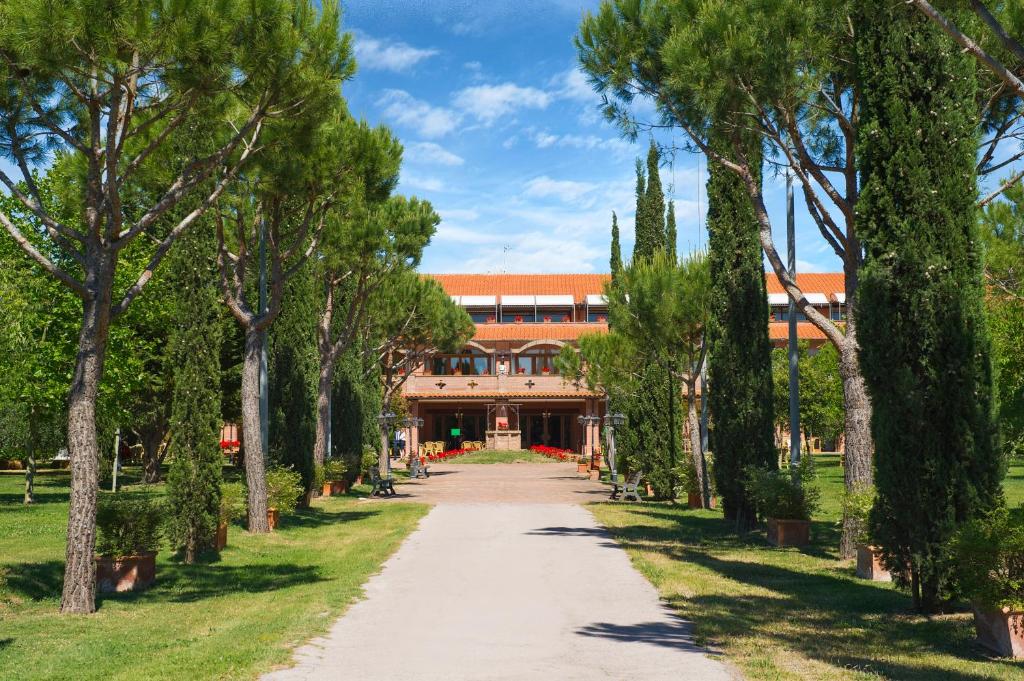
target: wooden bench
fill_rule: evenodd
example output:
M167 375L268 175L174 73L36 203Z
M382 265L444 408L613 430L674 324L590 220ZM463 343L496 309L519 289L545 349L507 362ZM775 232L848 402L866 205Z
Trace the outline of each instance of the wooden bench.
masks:
M621 485L618 480L612 481L612 492L610 496L610 500L618 500L621 493L623 501L632 501L641 502L638 490L642 473L638 471L631 475L624 485Z

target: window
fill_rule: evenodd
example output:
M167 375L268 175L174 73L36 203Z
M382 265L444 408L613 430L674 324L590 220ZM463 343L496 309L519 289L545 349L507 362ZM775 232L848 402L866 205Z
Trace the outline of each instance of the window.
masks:
M533 310L525 311L506 311L502 310L502 323L529 323L537 321Z
M555 323L570 322L572 319L572 311L564 308L553 308L551 309L540 309L537 313L537 321Z
M608 314L607 310L593 310L593 309L588 312L588 322L595 323L600 323L607 322Z
M841 321L845 316L845 312L842 306L838 306L831 308L831 319L834 321Z
M485 311L481 310L480 311L470 310L469 315L474 323L493 323L496 319L494 310Z
M789 321L789 313L787 309L783 309L776 313L776 319L779 321ZM796 320L799 322L806 321L806 316L803 312L797 311L796 314Z
M542 375L558 373L554 358L559 354L558 348L534 348L518 354L515 358L515 373L521 375Z
M491 369L490 356L478 351L470 351L456 355L436 355L431 360L430 366L432 375L491 375Z

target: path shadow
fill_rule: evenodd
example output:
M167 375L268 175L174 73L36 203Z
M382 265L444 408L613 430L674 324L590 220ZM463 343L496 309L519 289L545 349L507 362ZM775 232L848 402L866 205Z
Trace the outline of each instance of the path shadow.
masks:
M672 617L671 621L656 621L627 625L608 623L594 623L576 630L577 635L623 642L639 642L683 651L716 654L695 644L691 626L685 621Z
M619 544L615 542L611 535L606 529L599 527L546 527L533 530L523 533L532 536L563 537L581 537L596 538L601 540L598 545L604 547L619 548Z

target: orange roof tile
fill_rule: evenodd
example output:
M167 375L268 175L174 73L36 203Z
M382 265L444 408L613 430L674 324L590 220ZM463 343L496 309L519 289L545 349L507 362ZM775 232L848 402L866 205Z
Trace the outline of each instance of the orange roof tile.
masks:
M805 293L824 293L827 297L834 293L845 293L845 278L843 273L797 273L797 283ZM774 272L767 272L766 277L766 288L768 293L786 293Z
M797 322L797 336L799 340L826 340L826 335L810 322ZM769 336L771 341L789 340L788 322L785 321L781 322L769 322Z
M439 281L448 294L457 296L470 295L572 295L577 304L582 304L587 294L603 294L604 284L611 279L609 274L431 274L430 276Z
M576 340L584 333L602 333L607 332L608 324L600 323L558 323L485 324L476 325L475 341L488 341L511 340L521 341L540 340L558 340L565 341Z

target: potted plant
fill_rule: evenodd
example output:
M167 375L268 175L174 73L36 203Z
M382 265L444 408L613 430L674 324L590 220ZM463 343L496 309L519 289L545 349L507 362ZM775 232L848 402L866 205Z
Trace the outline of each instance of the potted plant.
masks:
M1003 657L1024 658L1024 522L1012 520L1006 508L1000 508L984 518L968 521L954 538L952 555L955 561L960 588L973 605L975 628L979 643Z
M345 479L347 468L342 460L336 458L332 458L326 462L322 468L322 473L323 477L322 486L324 496L331 496L345 494L347 490L347 483Z
M266 472L267 497L268 509L268 523L272 531L278 526L281 511L288 513L294 510L302 491L301 474L289 468L275 467Z
M154 583L156 574L155 557L160 546L165 512L161 504L145 497L122 494L102 495L97 509L96 574L97 586L100 592L122 592L146 589Z
M552 317L549 315L544 315L543 318L543 322L545 323L549 323L552 321Z
M379 453L373 448L368 446L364 448L360 463L360 467L359 474L357 475L355 485L363 484L366 475L370 475L370 471L379 465Z
M767 537L769 542L778 547L807 545L810 540L810 518L819 505L820 491L813 483L815 478L813 458L805 455L794 475L790 470L769 470L753 466L747 468L747 488L757 507L758 513L766 519L768 528Z
M702 509L702 491L695 463L689 457L682 465L679 474L679 478L687 496L687 506L691 509ZM715 484L713 470L713 458L710 453L705 452L706 473L711 494L710 501L710 508L716 508L717 504Z
M577 466L577 470L578 474L588 474L590 467L590 460L588 456L582 455L578 458Z
M240 519L245 517L247 510L247 491L244 485L240 483L222 483L221 488L221 494L217 532L215 540L215 547L218 552L227 546L228 525L231 521Z
M569 315L563 315L561 322L566 323L571 322L571 319Z
M523 321L523 316L521 315L516 315L514 319L515 319L515 323L522 323Z
M857 524L856 548L857 552L856 575L861 578L873 581L892 582L891 572L885 568L880 548L871 544L868 528L868 518L875 499L875 490L873 486L867 485L859 488L854 491L845 493L843 499L843 517L851 520Z

